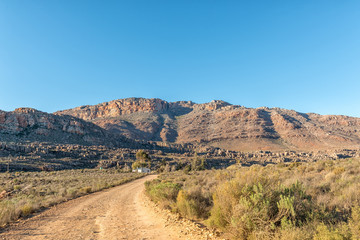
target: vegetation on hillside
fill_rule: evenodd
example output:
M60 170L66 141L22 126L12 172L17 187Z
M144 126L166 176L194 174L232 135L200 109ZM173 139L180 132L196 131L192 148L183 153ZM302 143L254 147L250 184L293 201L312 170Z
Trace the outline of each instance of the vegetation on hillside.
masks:
M202 221L211 227L217 228L233 239L303 239L325 240L338 239L360 239L360 159L334 160L311 163L294 163L262 166L256 165L249 167L234 166L225 170L192 171L188 173L181 171L169 174L163 174L160 179L146 183L146 190L151 199L168 208L188 218Z
M144 174L123 173L113 169L105 169L101 170L93 169L83 169L81 170L72 170L54 171L48 172L44 171L40 172L12 172L0 173L0 227L21 217L25 217L42 208L48 207L58 203L93 192L119 185L143 176Z

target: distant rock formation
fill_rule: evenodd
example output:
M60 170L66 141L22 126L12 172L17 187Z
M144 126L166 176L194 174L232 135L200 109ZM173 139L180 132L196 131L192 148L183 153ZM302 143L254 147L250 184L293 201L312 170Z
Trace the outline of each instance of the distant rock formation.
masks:
M105 129L118 136L125 136L131 139L137 140L158 141L183 144L184 143L191 143L218 147L231 150L251 151L256 150L312 150L333 148L360 147L360 119L355 117L332 115L321 115L312 113L306 114L284 109L263 107L254 109L230 104L220 100L215 100L209 103L197 104L190 101L168 102L160 99L128 98L107 102L92 106L83 106L72 109L55 112L59 116L69 115L89 121Z
M90 145L125 146L127 147L133 143L133 141L119 136L115 137L104 129L94 124L72 116L58 115L50 114L30 108L19 108L12 112L0 111L0 141L7 141L19 142L24 141L36 141L45 142L64 143Z

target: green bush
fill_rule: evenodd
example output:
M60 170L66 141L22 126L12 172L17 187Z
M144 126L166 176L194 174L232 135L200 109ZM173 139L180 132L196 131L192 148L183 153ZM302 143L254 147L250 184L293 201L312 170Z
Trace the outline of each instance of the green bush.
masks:
M235 180L220 185L214 195L214 206L211 211L211 216L208 221L209 224L232 233L235 238L247 239L255 232L261 232L270 234L274 233L277 228L288 228L297 226L301 226L306 222L311 220L313 208L311 201L311 197L304 192L302 184L298 182L289 187L285 187L280 185L272 185L272 182L266 181L262 181L249 185L243 185Z
M181 185L179 184L174 183L170 182L162 182L156 179L157 180L149 181L145 182L145 188L147 193L154 202L160 203L165 207L169 207L176 202L177 195L181 188Z

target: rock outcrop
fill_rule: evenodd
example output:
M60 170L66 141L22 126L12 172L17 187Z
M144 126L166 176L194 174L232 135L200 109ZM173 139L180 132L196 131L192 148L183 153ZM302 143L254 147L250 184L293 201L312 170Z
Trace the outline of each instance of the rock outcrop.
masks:
M70 115L86 120L93 120L99 118L108 118L117 117L123 115L127 115L138 112L160 112L168 109L169 105L167 102L160 99L155 99L134 98L124 99L116 100L95 105L91 106L89 105L85 106L81 106L70 110L67 110L56 112L63 115L65 114Z
M132 139L167 142L180 144L189 143L194 143L234 150L243 150L247 151L256 150L310 150L336 148L360 147L360 119L355 117L328 115L308 114L301 113L291 110L276 108L247 108L242 106L234 105L218 100L202 104L196 104L190 101L169 102L159 99L127 98L91 106L83 106L72 109L56 112L55 115L69 115L89 121L119 136L125 136Z
M0 141L10 141L14 142L31 141L48 142L73 144L94 145L123 146L129 146L133 141L120 136L115 137L104 129L94 124L72 116L64 115L56 115L43 112L30 108L19 108L11 112L0 111Z

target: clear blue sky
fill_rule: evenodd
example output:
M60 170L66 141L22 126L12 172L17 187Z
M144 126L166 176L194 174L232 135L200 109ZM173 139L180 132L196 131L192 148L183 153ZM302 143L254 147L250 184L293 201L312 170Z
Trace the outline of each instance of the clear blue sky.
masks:
M31 107L48 112L127 97L161 98L168 101L191 100L200 103L218 99L249 107L267 106L294 109L301 112L314 112L322 114L342 114L360 117L360 1L304 0L272 0L255 1L168 0L164 1L150 0L107 1L73 0L0 0L0 109L8 111L18 107Z

